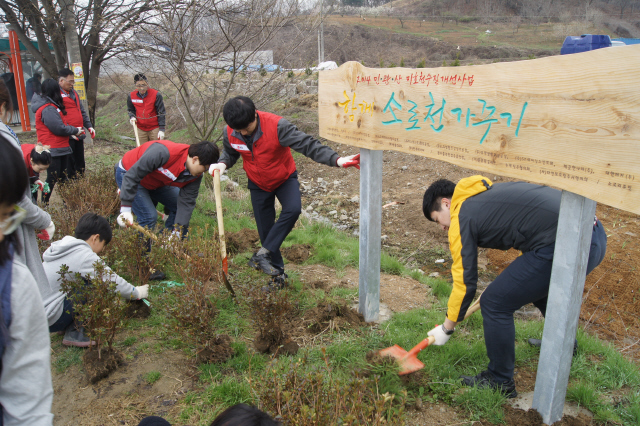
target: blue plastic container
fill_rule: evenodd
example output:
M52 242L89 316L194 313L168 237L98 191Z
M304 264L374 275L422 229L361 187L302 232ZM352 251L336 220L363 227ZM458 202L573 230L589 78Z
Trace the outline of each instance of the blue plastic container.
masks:
M567 36L561 49L561 55L584 52L606 47L612 47L611 38L607 35L597 35L586 34L579 36Z

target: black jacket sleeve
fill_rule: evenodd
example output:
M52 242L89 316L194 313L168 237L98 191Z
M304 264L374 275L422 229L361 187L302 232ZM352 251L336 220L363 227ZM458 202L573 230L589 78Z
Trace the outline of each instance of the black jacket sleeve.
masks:
M129 95L127 99L127 111L130 119L136 117L136 111L131 99L131 95Z
M189 224L192 213L196 205L197 197L199 193L200 186L202 179L202 175L180 189L177 205L177 210L175 222L177 225L186 226Z
M282 146L289 147L294 150L319 163L331 166L337 166L337 161L340 156L332 149L326 145L324 145L311 136L301 131L294 125L282 117L278 122L277 129L279 141Z
M155 108L156 110L159 127L159 131L165 131L165 107L162 96L159 92L156 95Z
M125 173L120 190L121 205L127 207L131 206L137 192L140 181L148 174L161 167L169 161L170 155L167 147L158 143L154 143L146 149L144 153L136 163Z
M223 151L218 162L224 163L228 167L226 168L231 168L237 161L240 155L236 150L232 148L230 143L228 139L228 135L227 131L228 127L227 125L223 130Z

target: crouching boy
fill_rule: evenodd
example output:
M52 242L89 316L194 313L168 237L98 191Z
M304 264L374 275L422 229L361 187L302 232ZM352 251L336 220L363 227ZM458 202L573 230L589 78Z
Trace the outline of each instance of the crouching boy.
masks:
M94 213L87 213L80 218L75 229L75 237L67 236L60 240L52 243L43 255L43 264L49 285L46 289L40 288L50 332L65 331L63 344L68 346L89 347L90 339L85 335L83 327L76 327L74 323L74 307L68 296L61 291L61 277L59 273L62 265L67 265L70 273L79 273L83 276L93 276L95 262L103 262L98 255L111 240L112 236L112 231L107 219ZM110 279L117 284L117 290L124 299L131 300L146 298L148 294L148 284L143 286L135 287L113 272ZM105 265L107 271L111 270Z

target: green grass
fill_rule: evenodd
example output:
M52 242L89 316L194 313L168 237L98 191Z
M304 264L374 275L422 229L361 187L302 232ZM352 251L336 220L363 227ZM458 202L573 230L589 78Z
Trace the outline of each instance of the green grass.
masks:
M158 381L161 377L163 375L158 371L152 371L148 373L147 373L144 378L147 383L151 385Z
M74 365L78 365L82 364L82 356L84 352L84 348L70 347L64 347L64 349L53 357L53 365L57 373L61 373L65 372L68 368Z

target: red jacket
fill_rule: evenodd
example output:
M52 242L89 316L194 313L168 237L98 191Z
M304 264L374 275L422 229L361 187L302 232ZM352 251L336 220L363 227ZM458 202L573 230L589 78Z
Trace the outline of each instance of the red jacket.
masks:
M34 144L22 144L21 147L23 156L28 173L29 176L32 177L38 176L33 170L31 163L31 153L35 146Z
M159 127L158 118L158 113L155 106L157 90L149 88L145 97L141 99L137 90L131 92L130 95L131 100L136 112L137 127L141 130L147 132Z
M84 127L84 120L81 112L79 100L79 95L72 88L72 92L75 96L75 101L71 98L70 94L61 89L61 94L67 115L68 124L75 127Z
M183 182L174 182L186 168L185 164L188 156L189 144L180 144L165 140L153 140L145 143L141 146L127 152L122 159L122 165L125 170L129 170L142 156L150 145L155 143L159 143L167 147L169 151L170 157L169 161L161 167L145 176L140 182L143 187L149 190L153 190L165 186L171 186L182 187L186 185L199 177Z
M272 192L288 179L290 175L296 171L296 166L289 147L281 146L278 138L277 127L281 117L267 112L257 111L260 121L260 127L263 134L252 146L253 152L250 151L243 140L232 136L233 130L227 126L228 139L233 149L240 153L243 159L243 167L249 179L264 191Z
M65 125L70 125L67 118L55 104L50 102L41 106L36 113L36 132L38 141L44 145L49 145L52 149L57 148L64 148L69 147L69 136L67 135L59 136L52 133L42 120L42 111L49 106L53 106L58 112L62 120Z

